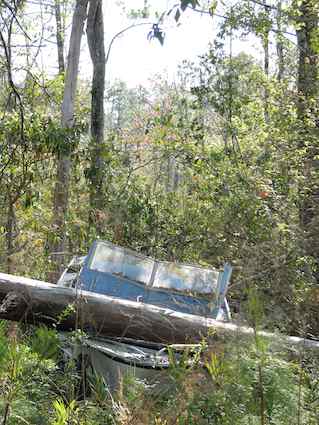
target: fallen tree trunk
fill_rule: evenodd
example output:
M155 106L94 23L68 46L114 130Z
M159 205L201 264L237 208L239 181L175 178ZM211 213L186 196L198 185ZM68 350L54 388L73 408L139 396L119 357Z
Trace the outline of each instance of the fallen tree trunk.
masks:
M37 324L42 323L55 327L59 330L68 330L81 329L93 336L108 337L122 337L138 339L168 344L199 342L202 338L212 334L244 337L248 335L254 335L254 330L251 328L223 322L208 318L182 313L140 302L135 302L116 298L91 292L62 287L49 283L17 276L0 273L0 319ZM258 332L259 335L275 341L285 342L290 346L308 349L319 349L319 341L309 340L297 337L286 337L266 332Z

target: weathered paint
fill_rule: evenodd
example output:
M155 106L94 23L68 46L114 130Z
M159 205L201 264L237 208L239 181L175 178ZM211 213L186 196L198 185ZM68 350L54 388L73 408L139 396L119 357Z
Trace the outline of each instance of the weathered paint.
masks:
M118 298L141 302L171 309L179 312L214 318L230 319L230 314L225 296L227 291L232 269L230 265L226 264L223 271L185 264L161 262L124 248L116 246L108 242L96 241L91 248L84 262L80 275L81 289ZM103 261L103 249L105 253L105 261Z

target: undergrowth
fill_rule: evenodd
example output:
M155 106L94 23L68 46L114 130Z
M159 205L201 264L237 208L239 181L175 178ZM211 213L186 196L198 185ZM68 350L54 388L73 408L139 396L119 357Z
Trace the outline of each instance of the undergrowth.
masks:
M59 350L58 336L52 331L41 328L35 331L19 332L16 339L8 338L6 322L0 322L0 419L2 425L34 424L39 425L109 425L140 424L169 425L199 425L203 424L222 425L303 425L315 425L319 423L319 370L317 357L306 358L302 353L295 353L269 347L265 342L245 341L236 338L231 341L205 341L199 354L194 357L191 366L188 361L191 355L184 356L181 362L172 361L169 370L159 372L154 382L145 385L135 378L133 373L122 377L116 391L110 391L103 377L92 374L88 380L88 391L86 396L81 395L81 374L73 362L62 365Z

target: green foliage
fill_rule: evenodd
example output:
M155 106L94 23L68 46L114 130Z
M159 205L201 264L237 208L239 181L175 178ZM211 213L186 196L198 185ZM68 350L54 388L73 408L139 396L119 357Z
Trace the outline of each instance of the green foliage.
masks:
M8 353L8 347L6 335L7 327L7 323L4 321L0 321L0 364L2 368L3 366Z
M65 320L69 318L69 316L74 314L76 310L74 303L72 304L68 304L64 309L59 315L57 319L57 323L59 324L63 322Z
M30 342L31 350L39 355L40 358L45 359L49 359L56 360L60 349L58 336L56 331L51 329L47 329L46 327L38 327L32 337Z
M233 357L221 357L212 353L210 360L207 364L208 370L214 385L214 394L210 396L205 395L203 398L207 404L206 415L217 424L230 424L236 418L236 424L259 423L259 401L260 393L258 373L258 358L254 357L252 352L239 351L240 359L236 361ZM266 410L269 423L276 424L282 424L289 423L295 416L297 412L298 382L294 373L294 367L272 356L267 356L264 361L262 370L263 378L263 388Z
M64 401L60 399L58 399L53 402L53 406L55 414L55 417L53 421L52 420L52 425L58 425L77 424L79 423L79 419L78 414L79 414L79 410L76 404L75 400L73 400L67 405L65 405Z
M89 377L89 381L90 389L92 393L92 397L94 401L98 406L102 406L106 405L109 400L110 396L108 389L107 383L105 382L105 378L97 373L97 372L93 370L90 374Z
M225 346L216 343L203 352L205 363L206 372L198 365L190 369L180 368L177 382L175 374L170 375L171 383L167 382L163 376L159 384L161 391L156 390L139 392L139 399L142 403L143 409L136 407L136 399L121 397L120 402L126 419L136 423L194 424L257 424L261 424L260 407L261 391L259 374L262 373L262 391L266 417L269 424L288 424L294 421L297 416L301 416L303 423L313 423L311 417L315 411L309 410L308 398L311 393L311 388L304 379L301 383L299 376L299 367L283 359L281 355L265 351L261 368L259 356L253 345L234 340ZM133 382L126 382L130 387ZM176 364L172 369L176 371Z
M54 365L48 361L41 362L38 357L32 354L28 346L15 342L11 342L2 335L0 345L6 344L6 350L1 349L3 356L1 359L0 372L1 397L0 402L3 418L7 418L5 423L13 424L31 421L36 424L41 423L41 410L46 408L47 404L46 398L47 394L48 382L47 375L54 373Z
M315 252L319 226L315 220L310 237L302 225L303 206L317 187L317 96L299 96L297 82L297 52L284 33L291 18L297 30L305 30L300 2L283 5L281 17L277 8L246 0L229 6L216 1L210 2L207 10L213 17L223 5L225 12L215 42L195 65L185 62L180 69L179 80L171 84L158 77L149 88L129 89L121 82L109 88L106 98L106 137L99 156L101 163L92 165L92 147L88 142L89 88L82 82L79 88L81 95L76 107L75 125L71 130L61 128L60 115L64 77L51 78L41 75L28 75L19 89L20 105L5 77L1 89L0 164L0 265L2 270L45 279L50 268L49 242L59 235L51 226L56 157L70 153L72 160L69 209L66 218L66 261L75 253L86 254L93 240L100 237L162 259L200 263L217 267L228 261L235 267L229 297L234 317L253 325L255 333L251 346L236 340L226 346L214 344L194 356L185 351L179 363L169 349L170 369L157 388L146 389L132 374L124 375L119 391L111 396L103 377L93 374L90 378L90 396L84 400L77 400L81 377L73 361L61 367L58 336L54 330L40 328L27 337L8 338L8 325L0 321L0 414L3 424L152 424L262 424L318 424L318 364L315 358L292 361L288 355L271 351L259 334L260 328L279 329L287 333L317 336L319 322L318 259ZM279 82L272 62L267 75L257 59L245 53L234 54L228 46L237 39L252 34L265 49L269 40L282 43L284 68ZM93 181L102 163L103 173L103 208L88 213ZM179 24L185 9L200 9L199 1L179 1L170 12ZM161 25L154 25L148 36L163 44L165 35ZM318 51L318 27L309 32L309 48ZM316 75L314 54L305 64L303 78L311 68ZM59 324L75 311L71 304L59 315ZM74 342L81 343L84 333L79 329L72 336ZM146 17L150 10L146 6L136 12L135 17ZM318 221L317 207L315 203L310 209ZM300 103L303 107L303 117L300 121ZM18 105L23 106L23 121ZM317 2L308 3L316 10ZM311 250L305 248L311 240Z

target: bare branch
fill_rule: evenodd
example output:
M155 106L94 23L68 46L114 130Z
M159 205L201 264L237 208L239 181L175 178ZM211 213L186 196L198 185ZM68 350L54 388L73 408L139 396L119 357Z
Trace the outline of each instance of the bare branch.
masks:
M136 27L141 26L149 25L153 25L153 23L151 22L144 22L142 23L134 23L115 34L111 40L109 44L107 53L105 63L108 63L109 58L112 46L115 40L123 34L129 30Z

